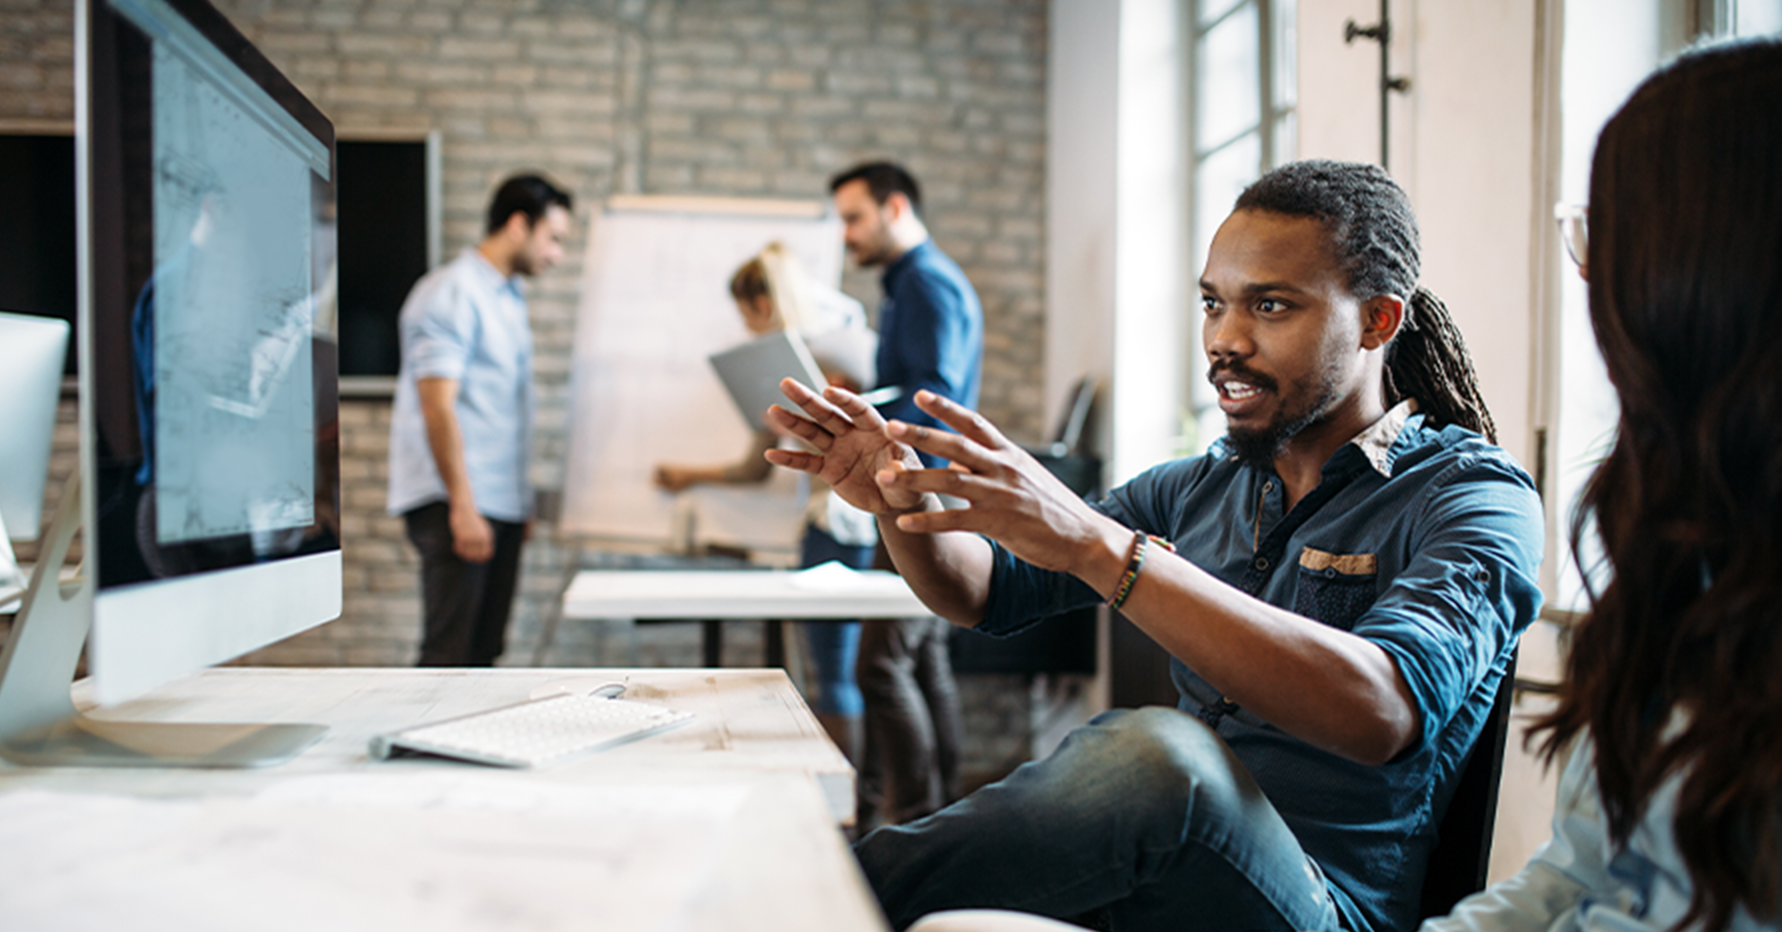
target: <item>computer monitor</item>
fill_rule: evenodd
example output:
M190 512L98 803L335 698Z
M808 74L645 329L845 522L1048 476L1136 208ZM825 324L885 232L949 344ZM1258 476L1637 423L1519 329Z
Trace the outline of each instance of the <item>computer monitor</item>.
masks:
M95 698L104 706L330 620L340 613L337 355L332 333L334 135L331 124L226 19L202 0L81 0L77 4L77 189L80 297L81 468L43 546L34 578L0 664L0 754L23 763L232 766L262 764L293 756L325 729L307 725L122 725L75 714L68 689L86 635ZM85 527L84 570L73 586L55 582L75 527Z
M44 487L52 443L61 383L62 364L70 327L65 320L0 311L0 612L12 611L26 584L10 542L34 540L39 534Z
M40 529L44 487L51 449L69 328L66 320L0 311L0 524L9 540L34 541Z

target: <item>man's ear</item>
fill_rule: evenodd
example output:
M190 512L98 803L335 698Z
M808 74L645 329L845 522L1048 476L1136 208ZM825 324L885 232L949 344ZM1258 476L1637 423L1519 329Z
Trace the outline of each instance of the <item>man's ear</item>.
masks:
M887 197L882 207L884 211L887 222L896 222L911 212L912 208L907 195L899 191L892 191Z
M1406 307L1405 301L1397 295L1383 294L1368 300L1361 305L1362 325L1362 348L1369 350L1379 349L1389 344L1398 332L1402 324Z
M516 245L523 245L530 236L534 225L531 219L523 210L515 210L509 217L501 229L501 234L503 238Z

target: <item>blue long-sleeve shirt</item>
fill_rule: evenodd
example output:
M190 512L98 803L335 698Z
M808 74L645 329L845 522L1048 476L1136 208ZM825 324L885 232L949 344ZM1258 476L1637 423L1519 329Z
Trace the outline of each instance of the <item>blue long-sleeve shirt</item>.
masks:
M888 266L881 279L886 298L880 308L877 368L879 386L898 386L902 391L897 399L879 408L885 418L941 427L938 421L915 407L914 395L923 388L963 405L977 407L984 337L983 315L978 296L959 266L930 241L923 241ZM923 453L924 462L934 467L939 461Z
M1245 766L1323 873L1347 929L1379 931L1412 927L1434 834L1504 676L1517 638L1542 604L1536 576L1543 552L1543 514L1531 480L1505 452L1460 427L1432 428L1402 404L1329 458L1320 483L1341 488L1288 534L1271 567L1258 568L1262 547L1289 516L1279 476L1238 463L1221 444L1207 455L1157 466L1112 493L1095 507L1129 527L1168 538L1178 549L1174 557L1153 548L1149 560L1183 558L1236 587L1250 584L1266 602L1368 639L1394 658L1416 705L1422 729L1404 751L1385 765L1367 766L1317 748L1222 700L1220 693L1178 659L1170 663L1181 709L1209 721ZM1011 634L1041 618L1100 601L1097 592L1073 577L1038 569L997 548L987 614L978 631Z

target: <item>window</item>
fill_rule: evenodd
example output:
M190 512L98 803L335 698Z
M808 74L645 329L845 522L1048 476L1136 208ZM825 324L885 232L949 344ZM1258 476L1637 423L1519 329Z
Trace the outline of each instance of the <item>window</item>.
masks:
M1782 0L1568 0L1564 8L1564 41L1557 94L1549 94L1549 104L1561 108L1558 200L1579 206L1587 201L1589 167L1596 137L1609 117L1652 70L1697 38L1782 32ZM1590 328L1585 287L1566 255L1556 227L1549 225L1548 261L1560 270L1552 306L1559 320L1546 331L1557 336L1558 351L1546 376L1552 388L1546 458L1550 463L1545 488L1549 514L1549 564L1553 575L1545 580L1550 608L1563 614L1587 609L1587 599L1569 541L1570 524L1582 489L1613 440L1619 409Z
M337 145L340 230L338 267L340 372L351 390L371 379L394 377L399 369L398 315L410 289L418 279L439 262L437 136L418 139L342 139Z
M1190 202L1192 206L1189 266L1197 277L1212 237L1242 190L1267 170L1292 158L1295 150L1295 0L1192 0L1191 37ZM1212 389L1201 378L1186 378L1185 420L1180 454L1199 453L1225 431ZM1190 328L1189 368L1197 370L1202 357L1197 319Z

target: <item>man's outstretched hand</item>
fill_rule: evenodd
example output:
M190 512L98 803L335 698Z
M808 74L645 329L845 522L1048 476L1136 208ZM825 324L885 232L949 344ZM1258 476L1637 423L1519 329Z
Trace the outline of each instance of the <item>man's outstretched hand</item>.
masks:
M920 493L938 493L967 501L970 508L905 514L896 519L897 528L906 532L929 533L958 530L978 533L997 541L1016 556L1033 565L1085 577L1084 559L1101 548L1124 552L1133 532L1094 510L1027 452L1006 438L984 416L933 393L920 390L914 400L919 408L954 429L955 433L894 420L884 429L888 438L950 461L950 469L882 470L876 478L884 496L914 496Z
M848 504L877 515L892 515L917 509L924 503L920 492L882 488L876 478L882 473L923 468L920 459L908 445L889 439L884 418L857 395L839 387L827 387L820 396L798 381L789 378L782 381L781 391L809 415L808 420L774 404L765 415L774 428L799 438L819 452L815 453L775 449L766 452L766 459L777 465L800 470L824 479Z
M959 433L884 419L856 395L832 387L819 396L798 382L786 379L781 390L811 416L809 421L775 405L766 416L777 426L809 443L818 453L777 450L766 453L770 462L819 475L851 504L875 514L894 517L898 529L908 533L975 532L994 539L1023 560L1043 568L1084 575L1084 559L1098 550L1124 553L1132 532L1088 507L1083 500L979 414L926 390L914 395L917 406ZM924 506L927 493L938 493L967 501L969 509L941 510ZM948 469L923 469L917 449L951 461Z

